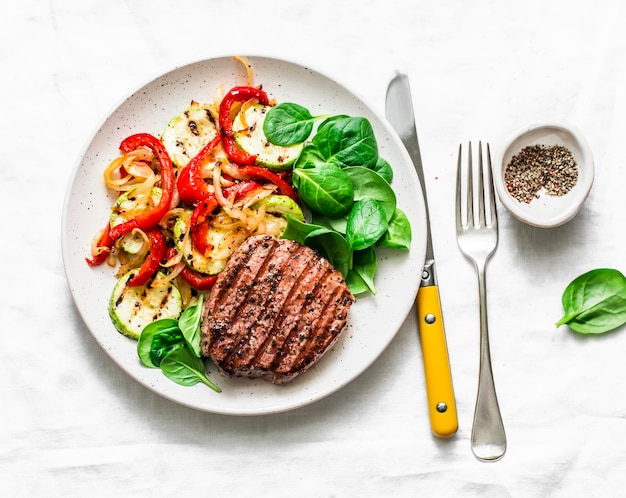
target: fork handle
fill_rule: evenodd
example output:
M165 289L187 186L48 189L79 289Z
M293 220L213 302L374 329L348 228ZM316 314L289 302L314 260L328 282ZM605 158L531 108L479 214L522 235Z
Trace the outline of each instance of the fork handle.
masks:
M485 264L476 264L479 288L480 330L480 361L478 390L471 439L472 451L478 459L486 461L494 461L500 459L506 451L507 440L497 398L491 363L489 340L486 293Z

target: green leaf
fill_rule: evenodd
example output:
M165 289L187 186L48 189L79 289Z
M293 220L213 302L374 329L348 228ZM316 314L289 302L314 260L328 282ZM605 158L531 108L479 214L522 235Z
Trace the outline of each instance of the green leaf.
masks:
M303 142L310 136L315 121L323 117L321 116L315 117L310 114L309 110L298 104L285 102L277 105L269 110L264 120L263 129L265 135L271 143L282 146L286 146L298 144Z
M371 246L366 249L354 252L353 257L353 271L357 273L367 288L371 293L376 294L376 288L374 282L374 278L377 267L377 262L376 253Z
M208 379L204 371L204 362L199 358L193 355L189 349L185 348L173 350L161 362L161 369L164 375L176 383L185 386L192 386L201 382L217 392L221 392L220 388Z
M348 212L353 204L353 196L354 192L351 180L343 170L332 164L324 164L308 168L296 168L293 172L294 181L298 186L298 194L301 200L312 209L330 217L340 216Z
M407 216L403 211L398 208L396 208L393 216L389 223L387 232L383 236L376 244L380 247L384 247L409 250L411 244L412 236L411 226Z
M309 233L305 239L305 244L310 247L317 250L327 258L332 265L346 277L351 265L352 254L349 246L345 238L338 232L334 230L326 228L320 228Z
M185 345L185 341L178 326L178 320L170 318L166 318L148 324L142 331L137 344L137 353L142 363L146 366L152 368L158 368L161 360L168 353L174 349Z
M197 304L186 308L181 315L179 319L179 327L191 351L198 357L202 356L200 345L202 316L203 312L203 295L201 292L199 295Z
M392 183L393 179L393 171L391 166L386 160L379 156L375 165L372 169L382 177L390 184Z
M370 198L365 198L355 203L350 213L346 230L346 239L350 247L354 251L364 249L376 243L381 236L387 231L388 226L385 213L381 205L377 200Z
M311 212L311 222L315 224L330 228L342 234L345 234L347 225L347 216L335 217L329 217L316 212Z
M305 245L306 238L310 233L320 229L324 229L326 227L310 223L306 223L290 215L284 215L288 222L288 223L280 238L293 240Z
M336 116L324 121L319 127L312 141L325 159L341 168L353 166L364 166L370 168L376 167L378 159L378 147L371 124L366 118L360 117Z
M186 342L180 331L181 330L161 332L155 335L153 338L150 350L150 359L154 365L159 366L164 358L173 351L186 347Z
M317 250L328 259L335 268L342 273L345 278L351 265L351 252L347 242L342 234L328 227L311 223L305 223L287 214L286 217L288 224L281 237L285 239L294 240L302 244Z
M356 296L363 293L370 292L369 286L367 284L355 269L351 269L348 274L345 280L348 287L352 294Z
M589 271L573 280L566 288L562 297L564 315L556 324L557 328L565 323L574 331L584 334L601 334L615 329L626 323L626 278L619 270L601 268Z
M294 167L295 168L308 168L325 164L326 161L318 149L314 145L310 144L306 144L303 148Z
M385 212L386 220L390 221L394 214L396 206L396 196L392 188L386 180L373 170L358 166L356 167L350 167L343 170L352 180L354 192L354 201L358 201L367 198L372 198L378 201Z

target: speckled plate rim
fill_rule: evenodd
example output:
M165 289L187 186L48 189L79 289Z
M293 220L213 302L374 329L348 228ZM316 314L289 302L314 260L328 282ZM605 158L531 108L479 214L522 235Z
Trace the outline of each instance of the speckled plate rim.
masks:
M68 185L62 213L62 254L68 284L77 308L88 329L105 352L137 382L171 401L202 411L230 415L256 415L282 412L304 406L334 393L364 372L386 348L399 330L414 302L425 255L425 209L419 181L406 151L388 123L343 84L306 65L281 59L254 55L246 57L254 69L255 84L262 84L269 95L280 102L293 101L308 107L314 113L341 113L364 116L371 121L378 142L380 154L394 167L394 185L398 207L404 210L412 224L413 240L411 251L381 250L376 281L378 294L359 298L352 308L346 329L336 344L315 367L285 386L276 386L262 380L228 379L221 377L209 361L206 373L224 390L219 395L203 385L188 387L179 386L163 376L160 371L141 366L136 354L136 343L120 335L111 324L107 310L109 297L115 282L113 271L105 266L90 268L85 262L93 236L103 225L112 201L102 181L102 172L110 160L117 156L120 140L133 133L147 132L159 135L170 118L186 108L191 100L210 100L219 84L227 87L245 83L243 68L232 56L217 57L193 62L177 67L147 83L129 96L103 121L78 159Z

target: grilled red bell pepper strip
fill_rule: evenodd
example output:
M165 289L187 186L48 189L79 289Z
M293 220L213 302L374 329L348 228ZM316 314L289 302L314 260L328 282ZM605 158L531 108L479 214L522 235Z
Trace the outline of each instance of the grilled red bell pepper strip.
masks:
M242 166L238 168L240 173L245 176L254 179L262 179L271 182L277 186L280 194L288 196L298 203L300 202L299 198L292 187L282 178L277 174L263 167L255 166Z
M242 199L246 195L252 191L261 188L261 184L258 183L252 180L248 180L235 183L233 186L227 187L223 189L223 193L226 198L230 197L234 191L235 194L234 199L236 201Z
M218 133L215 138L205 145L189 162L182 170L176 182L179 196L184 203L195 206L199 203L211 193L208 188L208 184L204 181L200 174L200 170L203 164L209 155L219 144L221 140L221 133Z
M243 165L246 164L254 164L256 160L257 156L248 153L244 151L237 145L233 135L224 135L222 141L222 145L227 155L232 162Z
M89 266L94 266L102 264L108 257L111 251L113 243L110 233L110 223L107 223L99 239L97 246L102 249L99 254L90 259L89 258L85 258Z
M139 133L128 137L121 142L120 149L124 154L130 152L141 146L149 147L154 153L161 167L161 189L162 191L160 199L156 206L141 213L130 220L115 226L111 230L111 238L115 240L136 228L146 231L156 226L161 219L169 209L172 198L175 183L173 165L170 157L161 141L155 137L147 133Z
M208 218L213 211L220 205L214 195L211 194L198 204L192 213L190 220L190 231L194 248L204 255L212 249L212 245L207 242L207 238L209 227Z
M150 242L150 247L148 253L144 262L137 273L129 280L128 285L131 286L140 286L145 284L155 275L166 252L166 240L159 228L154 228L146 232Z
M195 288L199 290L206 290L211 289L214 285L217 279L218 275L208 275L202 274L194 270L187 266L185 266L180 274L183 279L188 283Z
M232 162L242 165L250 165L255 163L256 159L256 155L251 155L239 148L235 141L233 133L233 124L231 114L232 105L237 102L245 102L252 99L256 99L260 103L265 105L269 104L269 99L266 92L258 88L247 86L238 86L231 89L223 98L220 104L219 115L219 122L222 133L222 145L227 155Z
M203 274L194 270L185 264L179 275L193 287L199 290L208 290L213 287L217 279L218 275L213 275ZM172 248L168 248L166 253L169 260L176 255L176 249Z

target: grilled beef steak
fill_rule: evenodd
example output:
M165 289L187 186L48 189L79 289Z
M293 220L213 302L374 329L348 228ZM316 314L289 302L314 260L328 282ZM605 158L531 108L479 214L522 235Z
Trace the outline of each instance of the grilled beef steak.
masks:
M287 382L317 363L325 352L334 344L346 324L348 313L354 299L340 273L324 258L312 249L291 240L280 240L267 234L248 238L231 257L226 267L219 276L205 305L201 344L203 354L211 358L224 375L266 379L278 385Z

